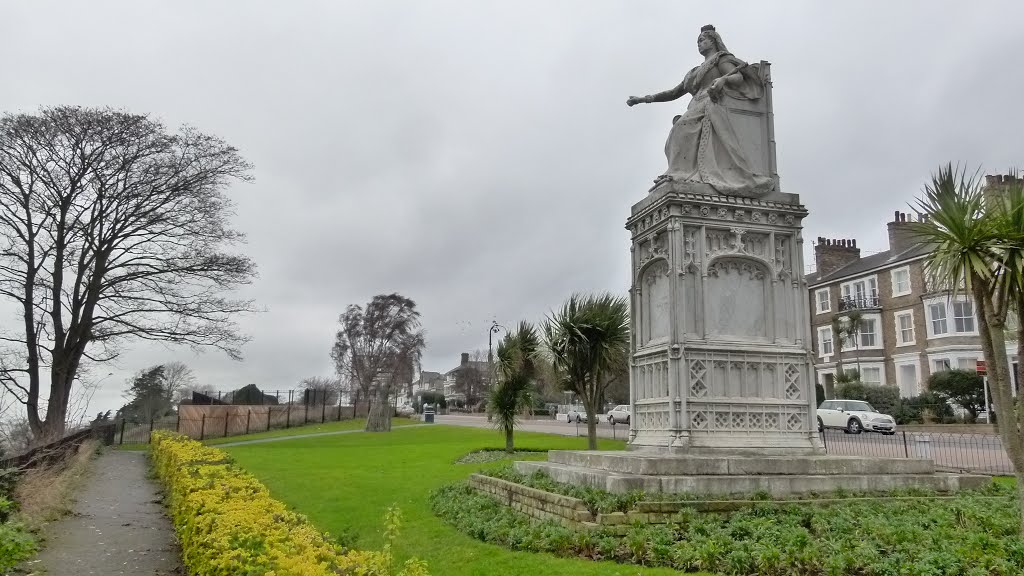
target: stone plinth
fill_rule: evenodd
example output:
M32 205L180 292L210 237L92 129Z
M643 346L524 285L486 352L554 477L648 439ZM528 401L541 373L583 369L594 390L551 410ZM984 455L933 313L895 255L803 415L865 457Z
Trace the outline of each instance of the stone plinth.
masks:
M826 493L841 489L849 491L887 491L906 488L917 488L942 492L979 488L991 481L987 476L936 472L933 461L922 459L844 457L819 455L788 457L766 456L706 456L684 455L667 456L661 453L574 451L552 451L547 462L516 462L515 469L526 475L540 470L559 482L587 486L617 493L635 491L734 496L764 491L778 497L800 494Z
M661 449L667 453L725 450L755 450L785 455L822 453L815 425L816 405L811 367L807 290L803 279L802 220L807 214L796 195L777 193L759 200L705 193L706 184L660 187L633 207L627 226L632 235L632 341L630 449Z

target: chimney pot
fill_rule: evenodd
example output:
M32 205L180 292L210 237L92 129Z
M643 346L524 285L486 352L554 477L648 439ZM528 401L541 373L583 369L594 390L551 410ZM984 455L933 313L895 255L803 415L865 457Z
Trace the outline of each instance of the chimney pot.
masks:
M818 237L819 241L815 247L815 262L818 276L827 275L846 266L860 258L860 251L856 246L856 239Z

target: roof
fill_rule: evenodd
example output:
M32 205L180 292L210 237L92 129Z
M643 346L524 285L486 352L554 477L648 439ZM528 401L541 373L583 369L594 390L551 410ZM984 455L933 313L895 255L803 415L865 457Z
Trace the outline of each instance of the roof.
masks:
M488 365L487 361L470 361L466 364L461 364L445 373L445 375L453 374L461 369L465 367L472 367L484 373L486 373Z
M916 244L901 252L895 252L888 250L860 258L824 276L819 276L816 272L806 275L805 279L809 286L832 283L843 279L855 277L876 269L892 267L907 261L917 259L930 253L927 244Z

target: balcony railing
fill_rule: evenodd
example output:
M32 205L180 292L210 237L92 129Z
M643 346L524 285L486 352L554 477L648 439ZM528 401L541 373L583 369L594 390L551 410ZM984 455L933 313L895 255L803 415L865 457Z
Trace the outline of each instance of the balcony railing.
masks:
M880 308L879 298L876 296L863 296L861 297L854 297L840 298L839 303L839 311L859 310Z

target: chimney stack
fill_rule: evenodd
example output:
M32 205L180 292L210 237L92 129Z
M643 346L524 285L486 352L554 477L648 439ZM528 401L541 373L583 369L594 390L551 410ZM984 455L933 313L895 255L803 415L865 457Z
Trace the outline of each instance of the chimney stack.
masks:
M468 365L469 361L469 353L462 353L461 355L461 359L460 366L464 366Z
M1014 186L1019 187L1024 186L1024 179L1014 174L1008 174L1004 175L985 175L985 187L983 191L984 198L988 200L996 196L1005 194L1007 190Z
M914 221L913 216L909 214L896 211L894 214L894 221L887 223L889 242L889 249L894 255L905 251L913 247L917 242L908 225ZM918 215L918 221L922 223L925 219L922 215Z
M818 276L825 276L859 259L861 250L857 247L855 239L831 239L820 237L814 247L815 255L816 272Z

